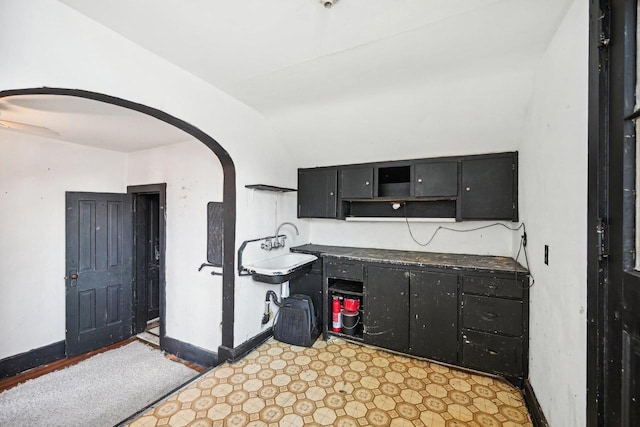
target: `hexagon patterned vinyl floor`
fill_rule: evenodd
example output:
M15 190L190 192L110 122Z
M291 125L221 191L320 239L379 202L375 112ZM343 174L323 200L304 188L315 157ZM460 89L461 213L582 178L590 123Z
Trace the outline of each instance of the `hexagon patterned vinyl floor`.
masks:
M532 426L522 395L519 391L506 382L491 377L478 375L432 363L334 339L327 342L319 340L310 348L292 346L271 339L238 363L221 365L156 406L131 423L131 427L162 426L267 426L271 427L324 426L463 427Z

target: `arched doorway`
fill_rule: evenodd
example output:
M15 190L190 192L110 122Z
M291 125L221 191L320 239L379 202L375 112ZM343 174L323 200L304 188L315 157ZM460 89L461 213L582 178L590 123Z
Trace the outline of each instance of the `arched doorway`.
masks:
M143 113L177 128L201 142L216 155L221 165L223 172L223 239L222 262L223 268L222 287L222 346L233 348L234 297L235 276L234 272L235 252L235 213L236 207L235 168L231 157L217 141L199 129L184 121L157 109L119 98L99 93L75 89L49 88L31 88L5 91L0 92L0 98L34 95L59 95L76 97L105 103Z

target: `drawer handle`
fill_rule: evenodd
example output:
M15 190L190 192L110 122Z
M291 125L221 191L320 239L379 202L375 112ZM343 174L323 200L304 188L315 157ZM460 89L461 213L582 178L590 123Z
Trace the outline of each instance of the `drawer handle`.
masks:
M491 312L485 312L484 315L481 316L483 320L491 321L499 317L499 315L495 313Z
M493 356L499 355L497 354L499 353L495 351L490 349L487 349L487 353L488 353Z

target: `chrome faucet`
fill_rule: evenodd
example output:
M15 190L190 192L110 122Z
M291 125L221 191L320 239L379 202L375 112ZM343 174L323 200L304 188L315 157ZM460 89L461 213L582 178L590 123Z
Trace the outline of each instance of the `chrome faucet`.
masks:
M299 231L296 225L290 222L284 222L280 224L277 229L274 237L278 237L280 230L283 226L288 225L292 226L295 229L296 235L299 235Z
M296 225L290 222L283 222L277 227L275 235L273 237L265 239L265 242L261 243L261 248L265 250L269 250L281 248L285 246L285 242L286 236L279 237L280 231L283 226L288 225L292 226L295 229L296 235L299 235L299 231Z

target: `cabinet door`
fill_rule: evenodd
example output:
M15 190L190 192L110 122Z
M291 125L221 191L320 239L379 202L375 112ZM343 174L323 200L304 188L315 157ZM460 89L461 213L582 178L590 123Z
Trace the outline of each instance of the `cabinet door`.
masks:
M364 288L364 341L373 345L393 350L404 352L408 351L409 337L408 313L409 307L409 270L370 266L367 269L366 280Z
M458 275L432 272L412 272L410 287L410 353L419 356L430 358L449 363L457 363L458 317Z
M298 218L336 218L337 214L337 169L299 169L298 174Z
M503 219L517 221L517 213L516 180L517 172L515 155L510 156L462 160L461 216L462 220L475 219Z
M362 167L360 168L345 168L341 170L340 187L340 197L343 199L369 199L373 197L373 167Z
M458 191L458 162L452 161L448 162L428 163L418 163L414 165L414 193L415 197L441 197L456 196Z

